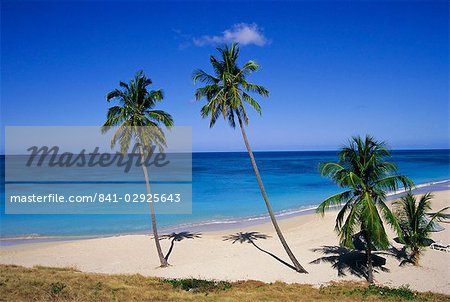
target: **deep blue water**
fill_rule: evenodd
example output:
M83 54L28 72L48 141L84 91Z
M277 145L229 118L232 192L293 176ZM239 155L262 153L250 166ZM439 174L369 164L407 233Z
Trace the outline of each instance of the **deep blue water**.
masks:
M167 228L183 224L195 224L215 221L220 222L234 220L243 220L265 214L266 210L247 153L193 153L193 206L191 215L158 215L157 220L159 227ZM338 158L335 151L316 151L314 152L256 152L255 156L271 203L275 211L287 211L315 205L328 196L340 190L331 181L320 176L318 172L318 163L328 161L334 161ZM39 236L63 236L67 235L88 236L143 232L148 232L150 224L149 215L5 215L4 156L0 162L2 174L1 189L1 209L0 217L1 237L10 237L34 235ZM418 184L450 179L450 150L416 150L414 151L392 151L392 161L396 163L401 173L410 177Z

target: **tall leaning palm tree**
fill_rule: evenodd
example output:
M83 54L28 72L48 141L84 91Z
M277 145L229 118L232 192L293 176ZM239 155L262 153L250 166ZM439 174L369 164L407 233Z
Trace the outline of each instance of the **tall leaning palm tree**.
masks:
M129 150L132 140L139 146L139 150L142 162L141 163L146 183L147 193L151 193L148 170L144 163L145 157L149 155L153 146L157 146L161 152L166 145L164 133L161 125L167 128L173 127L173 120L171 115L161 110L154 110L157 103L163 101L163 91L159 89L157 90L148 90L148 86L153 82L140 70L129 83L119 82L120 89L115 89L107 94L106 98L108 102L116 100L119 104L109 108L106 121L102 128L103 134L113 127L118 126L111 140L111 149L119 142L121 152L125 154ZM169 264L163 255L157 230L156 217L153 203L149 203L151 212L152 229L161 267L165 267Z
M431 200L433 196L431 193L427 193L421 196L419 200L410 192L393 203L397 207L395 212L399 219L400 226L402 233L399 239L411 252L409 256L408 262L411 262L415 265L419 265L419 260L423 248L429 245L431 241L430 234L437 226L437 222L442 221L447 216L443 213L450 208L448 207L444 208L435 213L430 213L431 209Z
M298 272L307 273L297 260L288 245L277 222L266 193L258 168L245 131L245 126L248 125L248 116L244 104L248 104L261 115L261 108L258 103L250 94L255 93L266 98L269 93L267 89L262 86L247 81L247 77L253 72L257 71L260 67L255 61L249 61L244 64L242 68L238 67L237 61L239 54L239 48L235 42L229 47L217 48L221 56L218 60L215 56L210 56L210 62L214 72L213 76L200 69L193 72L193 76L194 84L198 81L203 82L205 86L197 89L195 93L196 100L200 100L205 97L207 102L201 109L201 117L210 119L210 127L213 127L220 116L227 120L232 129L236 127L236 120L239 125L254 171L272 223L283 246Z
M338 162L329 162L320 164L320 171L323 176L329 176L339 187L347 189L328 198L319 205L317 211L323 215L326 209L332 206L343 205L337 216L335 228L340 237L340 245L349 248L354 248L353 237L358 233L364 237L367 263L367 279L369 283L373 283L372 251L378 249L386 249L389 243L382 218L398 232L400 232L398 221L386 204L386 195L388 191L396 190L401 184L406 188L411 188L413 184L409 178L398 174L395 164L386 161L386 157L391 155L384 142L379 142L369 135L364 138L354 136L347 145L340 150Z

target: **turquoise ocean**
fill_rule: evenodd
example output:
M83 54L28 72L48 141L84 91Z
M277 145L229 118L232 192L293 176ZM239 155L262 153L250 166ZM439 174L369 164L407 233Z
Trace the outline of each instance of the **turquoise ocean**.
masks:
M256 222L266 219L266 211L247 152L235 152L231 153L192 153L192 214L168 215L157 215L157 222L162 232L185 229L198 229L203 230L225 228L244 223ZM309 152L254 152L272 206L279 216L289 216L296 215L314 207L329 195L339 192L339 188L329 180L320 176L318 169L318 163L337 160L337 151L313 151ZM73 236L91 237L139 233L150 233L150 215L36 215L5 215L5 190L4 157L1 157L1 203L0 224L1 244L5 245L31 238L53 238ZM410 177L417 185L450 180L450 150L404 150L393 151L391 160L396 163L401 173Z

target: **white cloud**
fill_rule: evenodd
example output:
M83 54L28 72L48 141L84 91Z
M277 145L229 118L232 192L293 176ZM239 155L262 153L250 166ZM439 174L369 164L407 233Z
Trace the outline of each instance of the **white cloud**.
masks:
M197 38L193 38L194 45L198 46L213 45L217 45L227 43L231 43L236 42L242 45L248 45L253 44L261 47L269 43L269 41L264 35L261 29L258 25L254 23L250 24L244 23L239 23L232 26L232 28L226 30L220 35L205 35Z

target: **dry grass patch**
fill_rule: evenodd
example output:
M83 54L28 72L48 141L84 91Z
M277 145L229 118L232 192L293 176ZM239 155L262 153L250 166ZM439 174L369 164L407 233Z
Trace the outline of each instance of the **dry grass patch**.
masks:
M405 288L395 289L373 286L369 287L362 283L335 283L329 286L318 288L301 284L288 284L280 282L269 284L256 281L247 281L232 283L221 281L212 281L193 279L165 279L135 275L114 275L87 273L83 273L72 268L51 268L41 267L27 268L9 265L0 265L0 301L231 301L348 301L450 301L448 296L430 293L417 293Z

